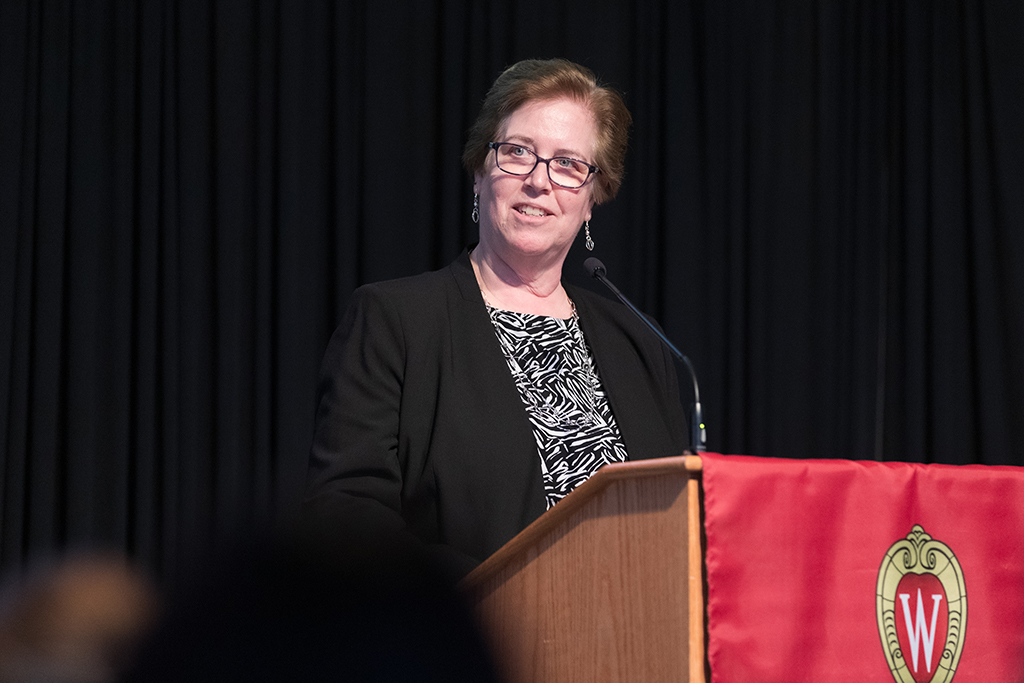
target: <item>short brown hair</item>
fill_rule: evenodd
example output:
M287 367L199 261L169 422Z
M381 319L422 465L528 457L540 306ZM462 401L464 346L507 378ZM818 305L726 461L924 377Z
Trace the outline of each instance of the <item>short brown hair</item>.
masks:
M587 106L594 116L597 127L596 158L592 161L601 171L594 176L593 198L598 205L613 198L621 185L631 116L620 94L611 88L599 83L591 70L563 59L521 61L506 69L496 80L486 95L480 114L470 130L462 158L464 167L472 174L482 172L489 152L488 143L495 141L501 127L512 113L528 102L568 97Z

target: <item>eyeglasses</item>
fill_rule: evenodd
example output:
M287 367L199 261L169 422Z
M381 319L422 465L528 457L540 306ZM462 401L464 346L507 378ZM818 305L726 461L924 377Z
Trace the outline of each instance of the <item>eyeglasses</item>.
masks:
M490 142L487 146L495 151L497 165L500 170L512 175L522 176L531 174L539 162L545 162L550 181L563 188L574 189L582 187L589 179L592 174L599 172L599 168L580 160L567 157L542 158L529 148L513 143Z

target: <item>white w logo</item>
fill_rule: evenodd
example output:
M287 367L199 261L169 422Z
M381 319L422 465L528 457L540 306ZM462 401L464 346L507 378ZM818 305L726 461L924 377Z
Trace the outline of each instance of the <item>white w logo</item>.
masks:
M932 671L931 666L937 616L940 603L944 595L932 593L933 605L930 628L926 625L924 609L920 588L917 589L917 603L915 619L916 623L912 623L911 611L909 605L910 594L906 593L898 594L902 603L908 637L910 642L914 672L918 673L918 663L919 647L923 642L926 667L928 674Z

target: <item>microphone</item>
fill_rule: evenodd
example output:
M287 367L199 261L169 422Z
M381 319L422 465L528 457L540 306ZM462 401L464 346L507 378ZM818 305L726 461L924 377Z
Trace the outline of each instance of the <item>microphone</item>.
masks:
M600 281L611 290L614 295L652 331L671 353L686 366L693 384L694 403L691 408L690 421L690 449L694 454L706 451L706 430L703 422L697 377L690 359L686 356L645 316L630 302L606 276L606 268L600 260L594 257L589 257L584 263L584 267L590 276Z

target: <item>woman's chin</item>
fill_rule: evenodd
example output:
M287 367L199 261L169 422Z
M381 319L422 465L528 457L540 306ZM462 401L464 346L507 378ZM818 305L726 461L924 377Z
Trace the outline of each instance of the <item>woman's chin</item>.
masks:
M509 251L527 257L548 258L557 254L563 254L567 251L568 247L564 240L557 239L550 229L538 229L528 226L503 235L502 240Z
M511 252L523 258L529 258L541 260L563 257L567 250L566 246L548 239L521 239L508 242L508 247Z

